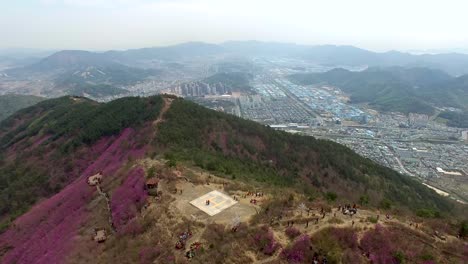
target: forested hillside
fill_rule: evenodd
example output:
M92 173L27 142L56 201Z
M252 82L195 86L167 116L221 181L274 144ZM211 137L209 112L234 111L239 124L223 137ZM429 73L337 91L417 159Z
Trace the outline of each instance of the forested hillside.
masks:
M82 97L63 97L44 101L32 107L21 110L14 115L0 123L0 186L0 217L4 226L9 223L8 216L12 219L28 210L31 205L42 198L47 197L59 191L72 182L81 174L83 169L106 149L109 140L126 129L142 127L144 123L156 117L162 105L161 97L154 97L149 99L135 98L123 98L107 104L101 104ZM142 140L151 135L141 134ZM138 148L142 147L142 141ZM128 154L132 155L130 149Z
M176 99L166 114L166 121L161 124L157 136L153 142L151 134L141 135L141 142L152 141L154 152L176 162L192 162L197 166L223 175L230 178L263 182L275 185L297 186L313 198L331 192L350 199L362 196L372 197L369 202L375 206L390 204L415 210L423 208L445 212L452 210L450 203L422 185L410 179L360 156L349 149L333 142L280 132L256 123L210 110L181 99ZM1 172L2 198L1 213L17 215L23 212L41 196L45 197L59 190L80 173L76 170L73 177L65 171L72 169L71 158L103 138L111 137L128 128L136 129L155 117L161 107L161 98L124 98L103 105L80 97L64 97L43 102L33 107L25 109L2 122L0 145L1 154L4 158L0 168ZM39 163L35 155L50 151L48 164ZM35 146L33 151L12 153L12 149L26 149ZM30 191L16 192L17 186ZM57 166L52 171L51 163Z
M252 75L244 72L220 72L204 79L203 82L211 85L221 83L230 88L231 90L241 92L247 93L248 92L252 92L252 89L249 84L250 80L254 77Z
M335 86L350 94L352 103L368 103L373 107L382 111L393 111L405 113L416 113L433 114L436 107L455 107L463 109L468 108L466 98L468 98L468 87L465 83L465 77L454 78L441 71L423 68L415 68L407 69L396 67L388 68L370 68L361 72L353 72L342 69L336 69L323 73L297 74L290 76L291 80L297 83L306 85L313 84L327 84Z
M333 192L350 199L358 199L362 196L372 197L369 202L375 206L387 204L413 209L428 208L439 211L451 211L450 203L416 181L375 163L358 155L346 147L326 140L318 140L308 136L293 135L277 131L254 122L209 110L188 101L178 99L172 105L166 115L167 121L161 124L157 140L159 148L163 148L167 158L176 161L190 161L200 167L220 173L231 178L260 181L278 185L298 186L313 197L328 192Z
M19 111L0 123L0 257L4 263L60 263L70 256L78 263L91 260L101 263L108 263L118 257L120 261L135 262L136 258L162 261L169 258L173 264L173 233L182 230L191 223L176 206L188 206L182 191L174 193L175 183L185 185L188 193L205 187L204 182L219 178L226 191L248 190L256 186L272 192L285 192L289 195L275 196L256 213L250 205L241 205L243 214L253 215L241 233L250 232L249 237L259 232L268 236L268 240L274 241L274 235L259 225L277 217L281 208L294 206L296 198L311 205L329 208L331 204L357 202L368 210L390 211L403 216L431 218L439 226L438 218L451 219L449 228L444 229L452 235L456 234L463 212L462 208L412 179L377 164L336 143L277 131L257 123L204 108L192 102L170 96L155 96L148 98L123 98L107 103L98 103L82 97L65 97L49 100ZM277 249L266 250L254 239L249 245L242 241L241 236L224 234L224 226L207 227L200 222L192 227L200 232L206 228L201 238L216 243L198 258L199 264L208 259L219 258L212 254L224 249L224 258L248 263L250 258L240 251L225 248L232 243L266 254L273 254ZM145 187L145 178L156 175L164 182L164 192L153 199ZM110 238L105 247L98 247L88 238L97 227L108 230ZM103 175L102 184L95 188L86 181L97 172ZM372 217L372 211L366 211L361 217L364 227L377 221ZM342 249L326 248L330 255L333 260L345 257ZM155 252L151 247L155 236L164 247ZM278 258L289 260L291 252L285 248ZM228 239L224 242L212 236L212 229ZM384 255L390 259L396 251L392 248ZM353 257L363 263L360 254L353 253ZM367 232L370 240L379 235ZM390 227L391 234L403 235ZM459 243L444 246L460 248ZM431 249L432 254L441 255L439 251ZM454 254L451 258L460 259L460 254ZM346 218L349 225L354 225L350 218ZM377 249L368 248L375 255ZM418 257L425 252L418 249Z

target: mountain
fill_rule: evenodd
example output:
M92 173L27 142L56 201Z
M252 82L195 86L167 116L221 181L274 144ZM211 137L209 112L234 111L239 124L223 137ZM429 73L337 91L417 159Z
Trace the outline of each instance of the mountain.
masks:
M435 107L457 107L463 109L467 109L468 105L466 100L468 93L464 84L465 76L456 78L449 75L442 71L426 68L412 68L390 67L384 68L378 67L374 67L360 72L353 72L342 69L336 69L323 73L317 73L297 74L290 76L291 80L297 83L304 84L315 84L324 83L339 87L345 92L351 95L351 101L354 103L368 103L372 106L382 111L393 111L405 113L416 113L433 114Z
M359 66L366 65L372 67L378 66L382 67L397 66L405 67L409 68L420 67L442 70L456 76L463 75L468 73L468 55L456 53L438 54L427 54L415 55L407 53L395 51L384 52L382 53L369 51L351 46L338 46L326 45L312 47L303 51L300 56L306 59L320 64L333 65Z
M103 54L86 51L78 50L63 50L55 53L28 67L28 69L33 70L41 71L68 70L74 70L88 67L93 66L107 66L113 64L113 62Z
M36 79L50 79L54 80L59 76L63 79L81 77L81 82L89 82L93 84L105 84L119 87L134 83L139 80L160 75L162 70L169 68L175 63L183 61L192 62L210 61L225 58L248 58L257 57L290 58L308 61L312 63L334 67L346 66L365 67L385 67L398 66L408 68L427 68L441 70L455 76L460 76L468 73L468 55L455 53L443 54L429 54L415 55L394 51L380 53L349 46L323 45L301 45L286 43L249 41L232 41L219 44L211 44L199 42L191 42L170 46L135 49L119 51L93 52L78 50L67 50L57 52L31 65L6 70L5 73L13 77L20 78L36 77ZM58 84L56 89L61 89ZM96 79L90 81L90 77Z
M45 98L35 96L25 95L20 95L9 94L5 95L0 95L0 121L3 120L14 113L15 112L19 110L33 105L41 101L45 100Z
M314 63L332 66L367 66L371 67L378 66L384 67L395 66L418 68L422 67L442 70L456 76L468 74L468 55L456 53L428 54L415 55L408 53L393 51L379 53L351 46L323 45L301 45L288 43L250 41L230 41L220 44L212 44L200 42L191 42L170 46L135 49L119 51L110 51L101 53L81 51L62 51L54 54L37 66L46 68L50 65L76 64L87 66L107 65L111 63L119 63L129 65L137 65L143 61L154 60L171 61L203 59L230 56L241 56L250 57L254 56L281 57L287 57L307 60Z
M45 80L51 82L53 87L47 87L47 92L52 91L52 96L64 94L93 96L95 98L124 94L128 92L124 87L141 82L150 77L158 76L161 71L154 69L144 69L131 67L115 61L109 56L105 54L85 51L73 50L56 52L38 62L24 67L11 69L5 71L10 78L25 79L33 81L40 80Z
M117 60L129 61L129 62L141 60L163 60L174 61L188 59L200 59L209 56L214 56L223 54L226 51L220 46L215 44L211 44L200 42L189 42L171 46L161 47L134 49L122 51L110 51L103 54Z
M297 225L303 225L302 218L306 212L294 213L295 208L306 208L301 202L325 212L334 211L335 205L359 202L363 209L353 218L325 213L319 225L340 221L351 228L355 221L367 229L342 229L339 225L327 231L337 235L334 248L318 242L322 229L317 229L311 239L304 237L306 243L314 243L315 251L337 261L347 256L357 258L353 263L366 263L358 244L371 255L391 258L399 251L411 260L429 254L431 259L442 259L444 264L460 260L464 253L444 254L463 247L454 236L458 229L457 218L463 209L416 181L364 158L343 146L329 141L277 131L257 123L207 109L189 101L169 96L157 96L146 98L124 98L106 103L99 103L85 98L68 96L44 101L16 113L0 123L0 217L2 229L0 236L0 257L3 263L48 263L77 262L108 263L114 261L129 263L172 263L185 261L185 253L173 248L175 243L185 243L187 231L194 232L191 242L201 241L201 245L192 244L195 263L252 263L256 259L289 261L296 240L277 240L285 232L279 216L289 219L292 212ZM411 256L402 244L391 244L382 252L372 246L371 240L391 236L391 241L407 241L416 245L432 238L421 231L414 231L395 220L387 222L374 217L384 212L411 217L427 217L424 228L433 229L437 223L446 227L443 235L449 235L453 244L434 242L435 248L414 249ZM241 199L237 211L210 217L187 203L213 189L222 190ZM144 188L146 178L159 177L160 188L156 198L148 196L151 190ZM93 242L98 230L107 230L107 240L104 245ZM102 179L97 187L87 183L89 177L101 172ZM347 241L354 244L355 254L346 253ZM314 251L307 251L304 260L310 262ZM436 217L450 217L452 226ZM358 243L356 232L367 238ZM273 254L279 251L280 244L285 246L280 254ZM352 240L341 239L341 232ZM258 205L253 205L253 199L259 200ZM236 229L230 229L234 220ZM246 192L256 192L255 197Z
M438 116L438 118L442 119L444 122L446 119L446 124L449 126L463 128L468 128L468 111L457 112L455 111L442 111Z
M69 51L60 51L49 56L36 63L24 68L18 69L19 72L38 73L59 74L60 81L65 82L68 77L71 81L88 82L97 82L101 83L105 82L117 85L124 85L138 81L153 74L157 74L157 71L130 67L115 61L109 56L103 53L74 50Z
M280 57L291 57L297 55L304 50L308 46L299 45L291 43L270 42L252 41L228 41L220 44L225 50L233 54L250 57L253 56Z
M413 55L413 54L395 51L383 52L375 52L366 50L351 46L323 45L300 45L284 43L277 43L253 41L236 41L220 44L228 51L235 54L249 56L289 57L306 60L318 64L330 66L365 66L374 67L378 66L382 67L399 66L409 68L422 67L442 70L456 76L468 74L468 54L454 53L430 54Z
M27 65L30 65L37 62L43 58L52 54L54 51L45 50L25 49L20 48L16 49L12 48L8 48L6 49L0 49L0 71L5 70L11 68L23 67ZM1 72L0 75L1 77Z

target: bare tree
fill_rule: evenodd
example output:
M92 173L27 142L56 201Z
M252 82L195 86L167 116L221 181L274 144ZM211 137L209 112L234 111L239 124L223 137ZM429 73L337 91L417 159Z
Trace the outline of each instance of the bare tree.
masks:
M304 211L305 212L307 210L307 206L303 203L302 203L300 204L299 204L298 208L301 214L301 218L302 216Z

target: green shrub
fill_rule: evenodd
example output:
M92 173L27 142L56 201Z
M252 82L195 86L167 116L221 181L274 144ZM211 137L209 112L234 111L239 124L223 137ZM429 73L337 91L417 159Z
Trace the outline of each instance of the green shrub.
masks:
M372 223L376 224L378 221L377 217L371 217L373 216L369 217L368 216L367 221L368 221Z
M156 168L153 166L152 166L148 169L147 173L147 177L150 178L154 177L156 174Z
M360 195L359 202L361 205L365 205L369 204L369 196L366 194L365 194L361 196Z
M440 212L433 209L432 209L422 208L424 209L419 209L416 213L417 216L425 218L436 218L440 217Z
M395 253L394 256L398 264L404 264L405 262L405 258L404 254L400 251L399 251Z
M332 202L336 200L337 196L337 194L333 192L327 192L325 196L327 200L327 201Z
M380 208L387 210L391 209L392 205L392 202L388 199L383 199L380 203Z
M420 258L425 261L435 260L434 259L434 258L431 254L427 253L426 253L422 255L421 256Z

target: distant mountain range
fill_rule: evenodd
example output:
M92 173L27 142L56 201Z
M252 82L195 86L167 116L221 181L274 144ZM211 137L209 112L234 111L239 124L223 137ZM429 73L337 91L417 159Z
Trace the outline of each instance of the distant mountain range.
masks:
M153 69L144 69L132 67L122 64L113 60L104 54L85 51L72 50L70 51L61 51L53 54L33 64L23 67L6 70L7 76L20 79L24 78L35 79L44 79L52 81L56 90L62 90L65 94L80 95L89 95L95 97L123 94L128 92L122 86L130 85L142 81L151 76L157 76L160 71Z
M250 42L228 42L220 45L230 52L240 54L270 56L282 56L303 59L319 64L337 66L335 65L350 66L391 66L414 67L424 67L442 70L452 75L458 76L459 75L468 74L468 55L459 53L433 54L414 55L409 53L394 51L379 53L366 50L351 46L344 46L326 45L312 46L291 44L279 43L269 43L252 41Z
M468 74L468 55L455 53L415 55L394 51L379 53L357 48L352 46L340 46L328 45L316 46L250 41L233 41L220 44L210 44L199 42L192 42L172 46L136 49L121 51L93 52L77 50L69 50L57 52L39 61L27 66L7 70L0 74L11 78L27 78L49 80L61 94L90 95L95 97L122 94L126 93L125 87L151 78L158 78L165 72L173 72L177 70L185 70L182 61L200 63L211 60L211 62L225 58L238 58L267 57L299 59L330 67L351 66L373 68L362 73L351 73L338 70L324 75L311 74L306 77L295 76L297 80L307 84L316 79L338 85L352 93L354 102L369 102L384 110L396 110L404 112L418 112L431 113L434 106L451 105L465 109L467 77L462 75ZM376 70L376 67L393 67L392 70ZM367 78L375 78L372 82L366 81ZM381 87L369 87L376 83ZM363 83L362 87L352 87ZM370 88L374 92L367 94ZM352 78L352 82L348 82L348 78ZM457 78L451 76L462 76Z
M459 75L468 74L468 55L459 53L431 54L414 55L409 53L394 51L379 53L366 50L351 46L319 45L318 46L283 43L251 41L232 41L219 44L211 44L200 42L190 42L171 46L135 49L120 51L94 52L80 51L61 51L50 56L39 63L33 69L41 70L53 68L59 66L65 67L74 66L108 66L116 63L130 65L143 60L153 60L174 61L186 59L205 58L211 56L224 56L228 55L249 56L292 57L324 65L361 66L392 66L415 67L425 67L442 70L452 75Z
M323 83L339 87L345 92L351 95L351 101L354 103L367 103L376 108L383 111L394 111L406 113L418 113L433 114L435 107L454 107L462 109L468 109L468 75L457 77L453 77L440 70L424 68L407 68L395 67L381 68L373 67L361 72L353 72L343 69L336 69L323 73L312 73L291 75L290 79L295 82L301 84L316 84Z
M37 62L43 58L49 56L56 51L48 50L29 49L19 48L9 48L7 49L0 49L0 71L5 69L12 68L20 67L32 64Z

